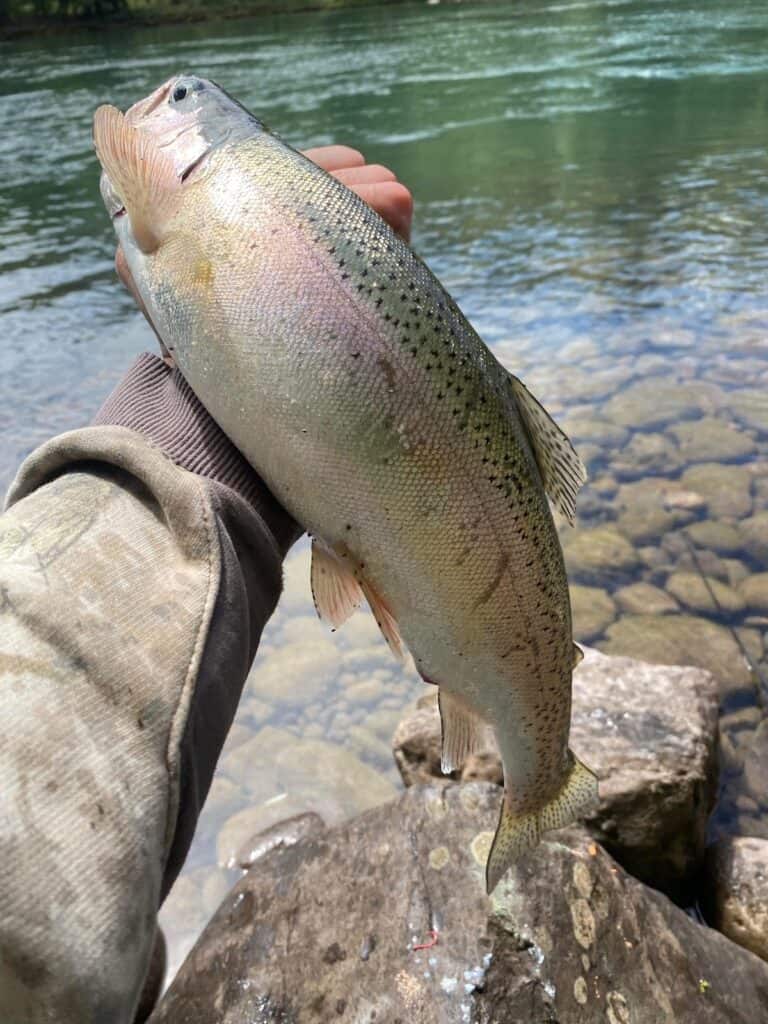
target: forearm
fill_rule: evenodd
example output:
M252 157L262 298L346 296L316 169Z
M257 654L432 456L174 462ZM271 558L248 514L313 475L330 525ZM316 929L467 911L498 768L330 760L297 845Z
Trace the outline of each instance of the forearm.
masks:
M156 911L182 863L261 632L279 595L282 557L299 531L185 391L167 387L170 372L145 360L146 392L138 405L129 393L105 408L101 421L128 422L140 430L105 423L58 438L30 457L16 480L0 523L0 659L5 702L0 733L0 1020L14 1022L130 1021L153 940ZM147 422L135 422L139 408Z

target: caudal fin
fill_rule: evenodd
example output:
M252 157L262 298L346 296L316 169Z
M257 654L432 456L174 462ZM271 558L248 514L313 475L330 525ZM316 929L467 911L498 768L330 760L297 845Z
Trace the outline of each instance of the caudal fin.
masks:
M509 868L520 855L537 844L542 832L566 826L593 809L598 799L598 780L592 771L571 754L572 766L566 781L559 793L549 802L537 810L521 815L514 815L508 808L506 798L502 801L501 814L486 866L486 886L489 895Z

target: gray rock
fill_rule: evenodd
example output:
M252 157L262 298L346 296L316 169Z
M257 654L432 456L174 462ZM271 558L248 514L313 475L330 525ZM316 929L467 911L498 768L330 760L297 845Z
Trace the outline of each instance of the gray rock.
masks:
M744 781L750 795L763 807L768 807L768 719L762 721L752 736L744 758Z
M756 838L737 837L721 840L708 849L706 861L706 894L705 913L711 924L735 943L749 950L764 961L768 961L768 840Z
M723 461L738 460L752 454L756 449L756 444L750 436L719 419L706 417L695 422L682 423L671 427L669 432L676 437L682 453L688 462Z
M571 747L600 778L600 805L587 824L592 832L630 872L682 900L689 892L693 874L703 853L707 818L717 791L717 685L710 673L694 668L658 667L624 658L609 658L590 648L574 674ZM428 695L403 719L393 739L394 756L406 785L440 778L440 724L435 695ZM487 743L501 774L498 751L491 734Z
M733 409L736 416L746 424L764 433L768 432L768 395L763 389L757 390L747 389L730 393Z
M697 547L708 549L722 555L731 555L738 554L742 547L742 538L737 528L731 524L717 520L702 520L687 527L687 534Z
M701 494L706 501L711 515L716 518L730 516L739 518L748 516L752 508L751 485L752 479L748 470L741 466L724 465L714 462L692 466L683 473L680 481L684 487Z
M641 477L658 474L668 474L678 471L684 463L676 446L666 435L655 433L635 433L631 440L612 461L612 470L623 479L634 480Z
M713 577L702 576L698 572L674 572L665 583L667 591L683 605L695 611L713 615L723 614L730 616L743 612L745 608L744 598L733 588Z
M623 611L632 614L660 615L673 613L679 610L679 604L665 591L648 583L640 582L619 589L613 595L616 602Z
M741 595L750 611L764 614L768 613L768 573L759 573L748 577L741 582L738 589Z
M754 515L741 521L738 525L743 541L743 547L751 558L762 568L768 568L768 512L759 512Z
M615 620L617 612L614 602L608 594L603 589L592 587L585 587L574 583L570 588L571 606L572 607L574 636L580 641L590 642L603 633L607 626Z
M616 394L603 408L608 418L622 426L640 430L654 430L665 426L669 423L697 417L703 411L707 410L710 403L710 392L705 386L688 384L682 386L663 377L654 377L634 384Z
M412 788L393 804L369 812L345 826L268 854L245 876L226 899L180 971L153 1018L153 1024L299 1024L375 1022L382 1024L587 1024L753 1024L762 1017L768 995L768 966L717 933L696 923L664 897L627 875L590 837L574 829L553 834L512 869L489 900L483 886L484 863L499 810L500 790L488 785ZM414 948L430 942L430 929L437 929L437 941L429 949Z
M730 630L720 624L692 615L631 615L621 617L607 629L606 639L600 642L600 649L609 654L625 655L657 664L694 665L710 671L718 680L721 697L727 699L738 694L751 693L754 687L751 671L736 640Z
M636 569L640 563L639 556L630 542L613 525L605 525L590 529L579 528L565 533L561 538L571 581L588 585L626 576Z
M244 869L252 867L258 859L278 846L287 847L306 837L318 834L325 830L326 826L321 817L313 812L307 812L283 820L252 836L241 845L236 858L237 866Z

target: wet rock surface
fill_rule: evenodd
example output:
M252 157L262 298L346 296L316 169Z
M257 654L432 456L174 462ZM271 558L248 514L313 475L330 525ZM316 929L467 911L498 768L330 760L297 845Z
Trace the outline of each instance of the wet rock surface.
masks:
M588 648L574 676L571 748L600 778L600 805L588 822L589 829L632 874L682 900L691 894L695 872L703 854L707 819L717 792L718 685L709 673L692 668L654 666L625 658L612 658ZM426 697L401 723L393 739L394 756L406 785L440 778L440 722L435 697ZM500 776L500 760L491 734L488 741Z
M664 897L627 875L587 834L575 829L553 833L513 868L489 899L484 890L484 864L499 810L500 790L485 783L460 786L415 787L393 804L372 810L346 825L265 855L228 895L153 1016L152 1024L306 1024L329 1021L392 1024L612 1024L672 1022L683 1024L756 1024L768 1003L768 966L718 933L698 924Z
M764 961L768 961L768 840L749 837L737 837L718 841L707 851L705 891L706 895L705 912L711 924L734 942L749 950Z

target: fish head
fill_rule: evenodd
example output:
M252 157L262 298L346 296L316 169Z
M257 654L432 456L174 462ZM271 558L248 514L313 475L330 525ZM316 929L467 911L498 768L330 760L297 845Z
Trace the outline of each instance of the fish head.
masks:
M204 176L209 156L222 148L266 130L258 119L213 81L193 74L181 74L171 78L145 98L132 105L125 114L110 106L99 107L94 116L94 143L102 168L100 191L121 243L128 246L135 240L143 252L148 253L158 246L160 220L168 217L179 203L183 187Z

